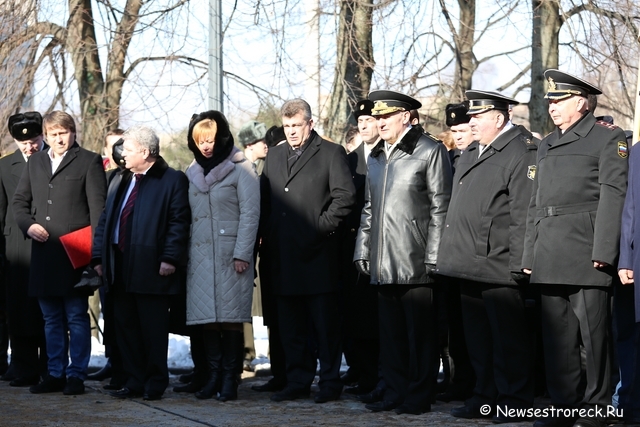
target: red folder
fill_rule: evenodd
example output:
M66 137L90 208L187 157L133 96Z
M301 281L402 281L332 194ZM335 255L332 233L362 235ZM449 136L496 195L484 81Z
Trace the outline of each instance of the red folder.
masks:
M91 227L90 225L85 227L61 236L60 240L74 268L77 269L88 265L91 260L91 248L92 244Z

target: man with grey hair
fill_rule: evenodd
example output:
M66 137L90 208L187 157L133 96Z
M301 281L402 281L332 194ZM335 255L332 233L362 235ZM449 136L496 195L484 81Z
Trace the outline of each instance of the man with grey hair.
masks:
M126 169L118 172L109 185L106 206L94 235L92 264L113 296L115 326L117 343L122 355L124 370L128 378L122 389L110 393L113 397L122 398L141 396L146 400L159 400L168 384L167 356L170 300L181 292L181 270L185 265L191 215L188 198L188 181L183 172L172 169L159 154L159 139L152 129L145 127L133 127L124 133L123 155Z
M273 147L267 157L261 178L261 208L262 264L268 265L268 282L276 301L276 309L286 361L287 387L270 398L274 401L292 400L308 396L316 371L316 358L309 346L310 324L314 330L320 369L319 391L315 396L315 403L321 403L338 399L342 388L339 373L341 359L340 342L339 250L343 225L355 202L355 190L349 169L345 150L339 145L326 141L313 130L313 121L309 104L300 98L285 102L281 110L287 143Z

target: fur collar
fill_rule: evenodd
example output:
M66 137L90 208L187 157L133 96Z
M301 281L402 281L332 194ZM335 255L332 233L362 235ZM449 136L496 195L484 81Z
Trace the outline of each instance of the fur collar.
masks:
M418 139L424 134L420 127L414 126L407 132L398 144L396 148L410 155L412 154L416 147ZM375 158L385 151L385 143L383 139L371 150L370 156Z
M191 183L192 182L201 192L208 192L214 184L221 181L230 173L234 170L236 164L247 160L244 155L238 148L234 147L233 148L229 156L219 164L212 169L205 177L202 166L194 160L187 170L186 175Z

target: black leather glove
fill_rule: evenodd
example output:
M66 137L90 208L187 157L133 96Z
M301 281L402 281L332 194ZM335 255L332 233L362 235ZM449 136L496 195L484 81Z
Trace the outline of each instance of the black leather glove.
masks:
M356 268L360 273L365 275L370 276L369 262L370 261L361 259L362 260L356 260L355 263Z
M425 265L427 276L431 277L435 277L436 273L436 265L431 263L425 263Z
M529 283L529 281L530 275L527 274L523 272L511 271L511 276L514 281L519 285L525 285Z

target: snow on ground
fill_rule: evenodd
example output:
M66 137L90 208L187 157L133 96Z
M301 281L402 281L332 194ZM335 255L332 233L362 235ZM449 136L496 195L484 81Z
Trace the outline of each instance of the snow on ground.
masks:
M194 367L190 354L190 342L189 337L180 335L170 334L169 337L168 360L168 367L172 370L188 370ZM267 357L268 351L268 338L267 327L263 325L262 317L253 317L254 339L257 357L252 363L254 370L270 369L269 361ZM99 342L95 337L92 337L92 348L91 357L89 365L90 368L100 368L106 364L106 359L104 355L104 345ZM103 325L103 321L100 317L100 326L102 331Z
M189 337L180 335L170 334L169 337L168 360L168 366L170 370L188 371L193 368L193 364L190 353L190 342ZM263 317L253 317L254 342L256 353L256 359L252 360L252 365L255 371L266 370L270 369L270 363L268 357L268 336L267 327L263 325ZM92 350L89 368L102 368L106 363L105 350L103 345L94 337L92 337ZM341 367L341 372L346 372L348 367L343 356ZM103 330L103 320L101 316L99 320L101 330Z

